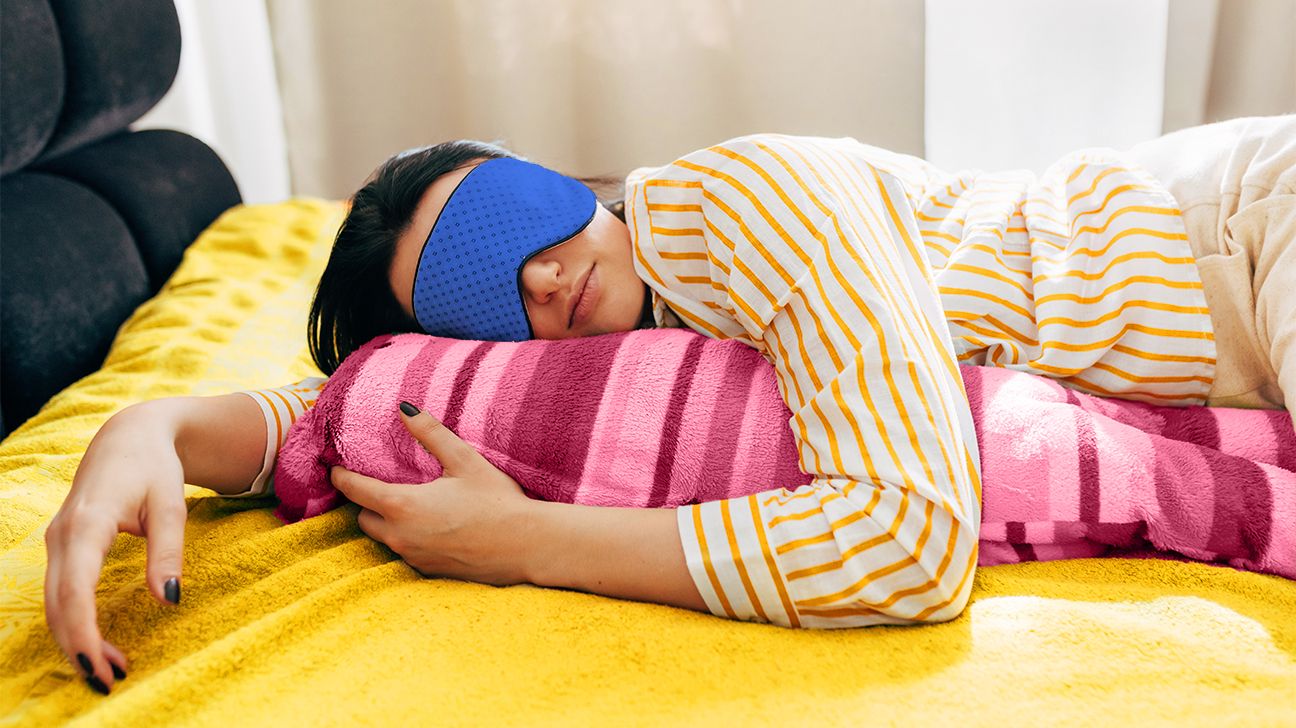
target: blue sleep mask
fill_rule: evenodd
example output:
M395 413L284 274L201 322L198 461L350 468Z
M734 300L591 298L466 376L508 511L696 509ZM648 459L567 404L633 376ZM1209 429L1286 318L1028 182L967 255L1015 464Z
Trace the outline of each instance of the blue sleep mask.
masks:
M512 158L495 158L477 165L460 181L438 216L420 254L412 293L414 316L425 333L452 338L497 341L520 341L534 338L522 296L521 271L531 256L575 237L593 220L598 204L594 192L583 183L530 162Z

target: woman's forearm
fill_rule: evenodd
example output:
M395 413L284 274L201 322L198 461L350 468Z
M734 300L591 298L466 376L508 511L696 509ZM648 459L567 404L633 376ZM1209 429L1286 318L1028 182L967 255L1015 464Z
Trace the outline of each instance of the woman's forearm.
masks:
M535 501L527 528L529 549L526 556L528 581L539 586L567 588L619 598L650 602L709 612L689 573L678 531L675 509L602 507Z
M256 402L245 394L232 393L218 396L170 397L138 403L114 415L115 426L139 428L149 426L165 427L174 437L175 447L184 469L185 482L214 490L223 494L235 494L246 490L261 468L266 449L266 435L264 419Z

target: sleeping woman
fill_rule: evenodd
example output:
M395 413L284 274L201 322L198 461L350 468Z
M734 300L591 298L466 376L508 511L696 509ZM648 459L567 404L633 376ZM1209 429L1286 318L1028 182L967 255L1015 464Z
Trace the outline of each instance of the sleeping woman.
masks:
M524 582L684 607L725 617L794 627L831 628L949 620L962 612L972 585L980 517L980 459L958 363L1006 367L1056 379L1077 391L1162 404L1283 408L1296 404L1296 116L1242 119L1180 131L1126 150L1092 149L1065 156L1044 172L945 172L922 160L844 139L754 134L692 152L667 165L631 171L614 200L600 201L591 186L481 142L457 141L404 152L384 162L354 196L311 305L309 353L325 375L374 335L404 331L492 341L575 338L647 327L677 326L751 345L773 365L809 485L669 509L610 508L537 501L426 412L393 412L446 468L446 476L424 486L393 486L337 468L332 483L360 507L359 525L422 573L500 585ZM159 601L178 603L185 510L182 483L201 485L233 498L271 494L275 457L291 423L311 405L326 379L311 378L279 388L139 402L114 415L92 440L64 505L49 526L46 613L53 635L99 689L124 675L125 657L99 635L93 593L105 553L119 530L148 538L148 586Z

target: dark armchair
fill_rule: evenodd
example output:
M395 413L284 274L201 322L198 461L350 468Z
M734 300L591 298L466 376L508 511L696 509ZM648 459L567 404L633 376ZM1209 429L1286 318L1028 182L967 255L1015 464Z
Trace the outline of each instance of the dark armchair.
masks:
M119 327L137 306L156 293L178 265L188 244L223 211L241 201L230 171L210 147L185 133L163 130L131 131L126 128L162 99L178 69L181 39L177 12L169 0L0 0L0 439L36 413L52 395L100 367Z

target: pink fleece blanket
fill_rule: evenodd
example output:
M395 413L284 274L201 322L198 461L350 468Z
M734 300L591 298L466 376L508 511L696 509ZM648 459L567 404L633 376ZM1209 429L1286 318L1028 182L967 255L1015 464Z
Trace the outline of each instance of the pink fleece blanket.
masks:
M391 482L427 482L441 476L440 464L409 435L395 411L400 400L408 400L436 416L537 499L609 506L670 507L807 484L813 479L802 471L773 368L750 346L681 329L658 329L566 340L505 343L454 340L417 334L379 336L348 357L332 376L313 408L294 424L281 451L274 476L279 518L287 524L330 510L346 501L327 479L333 464ZM1296 578L1296 435L1286 412L1165 407L1094 397L1063 388L1052 380L995 367L961 368L977 428L982 465L983 507L980 565L1156 551Z

